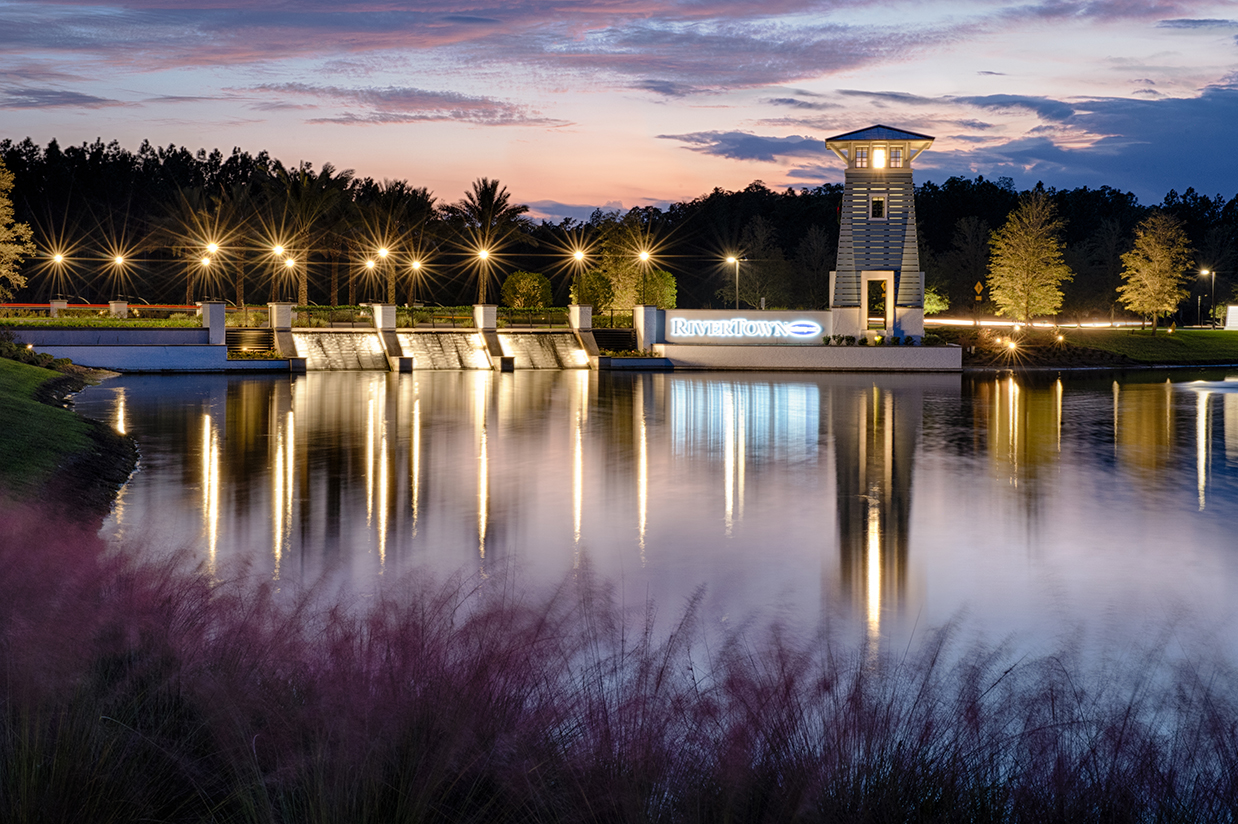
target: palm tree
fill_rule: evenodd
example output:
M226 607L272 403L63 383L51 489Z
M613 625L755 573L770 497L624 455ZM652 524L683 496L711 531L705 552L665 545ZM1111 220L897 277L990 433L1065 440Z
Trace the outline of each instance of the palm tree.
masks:
M425 231L428 223L434 215L435 197L424 187L411 187L406 180L385 180L380 184L368 179L357 186L356 198L364 236L371 246L393 251L401 247L415 246L414 256L420 253L419 245L424 243ZM383 262L386 290L386 302L393 305L396 301L396 262L390 256Z
M298 278L298 304L308 304L308 272L310 255L316 251L325 251L325 237L348 207L348 188L354 176L353 170L344 170L338 173L331 163L324 164L320 172L315 173L310 163L304 163L291 172L281 168L277 170L274 186L272 225L279 227L285 237L283 244L289 249L301 250L305 257L304 264L296 267Z
M444 215L455 223L461 241L478 259L478 303L485 303L490 257L517 236L524 236L527 242L535 243L528 233L532 226L531 220L522 216L529 211L527 205L511 205L509 192L496 180L481 178L473 182L471 189L460 202L442 207Z

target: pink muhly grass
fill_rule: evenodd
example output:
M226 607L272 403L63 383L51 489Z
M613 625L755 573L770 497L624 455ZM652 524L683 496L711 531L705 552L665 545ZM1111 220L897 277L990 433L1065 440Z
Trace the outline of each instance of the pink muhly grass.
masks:
M1005 647L963 642L957 627L943 627L910 652L876 651L847 643L827 629L806 637L776 625L717 634L703 627L699 593L669 630L660 630L654 606L626 615L607 586L580 569L552 591L520 591L514 578L433 580L418 576L384 589L374 604L339 603L315 591L291 598L242 574L221 581L184 571L180 557L157 562L112 552L92 533L47 525L36 510L6 509L0 516L0 820L433 821L1207 821L1231 819L1238 804L1238 708L1227 662L1205 658L1170 662L1148 653L1086 661L1076 649L1033 660Z

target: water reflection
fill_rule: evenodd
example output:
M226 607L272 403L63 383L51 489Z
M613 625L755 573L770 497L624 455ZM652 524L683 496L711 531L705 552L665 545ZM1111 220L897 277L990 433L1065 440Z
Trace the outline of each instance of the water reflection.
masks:
M837 375L474 373L318 373L293 378L127 377L81 395L79 409L134 433L142 447L142 469L124 491L105 530L118 537L139 528L158 545L192 547L210 576L239 560L282 586L300 586L333 574L361 593L417 568L490 573L515 566L525 580L551 583L586 560L634 603L647 598L675 609L702 583L719 621L761 608L797 619L846 615L876 644L909 619L939 622L967 603L998 627L1040 620L1049 608L1137 610L1147 597L1166 604L1165 589L1198 595L1236 579L1225 526L1238 510L1238 394L1219 384L1194 387L1157 378L1086 380ZM1190 565L1159 551L1163 544L1197 553ZM1213 461L1215 439L1224 445L1226 461Z

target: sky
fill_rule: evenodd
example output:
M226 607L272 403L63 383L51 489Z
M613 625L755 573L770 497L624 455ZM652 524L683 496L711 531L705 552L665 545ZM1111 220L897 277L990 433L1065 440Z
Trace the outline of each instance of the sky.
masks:
M77 144L99 138L136 150L141 143L268 152L288 164L306 161L427 187L443 202L457 201L476 177L497 178L539 218L585 217L596 207L615 209L693 199L718 187L735 191L758 179L774 189L842 182L843 164L824 148L825 138L881 123L933 136L935 143L916 163L915 180L942 182L951 175L1009 177L1022 189L1040 182L1060 188L1112 186L1157 204L1171 188L1232 197L1238 193L1238 0L974 0L901 2L889 0L486 0L408 2L367 0L248 0L0 2L0 137Z

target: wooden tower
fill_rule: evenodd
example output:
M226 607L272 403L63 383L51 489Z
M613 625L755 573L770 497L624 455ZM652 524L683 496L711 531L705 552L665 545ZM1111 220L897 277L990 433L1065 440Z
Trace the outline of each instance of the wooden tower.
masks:
M934 142L932 137L879 125L826 139L826 146L847 164L840 218L840 232L836 271L830 275L830 307L833 314L833 332L845 335L863 335L871 326L899 336L923 335L924 274L919 267L912 162ZM880 322L871 310L884 303L884 314Z

